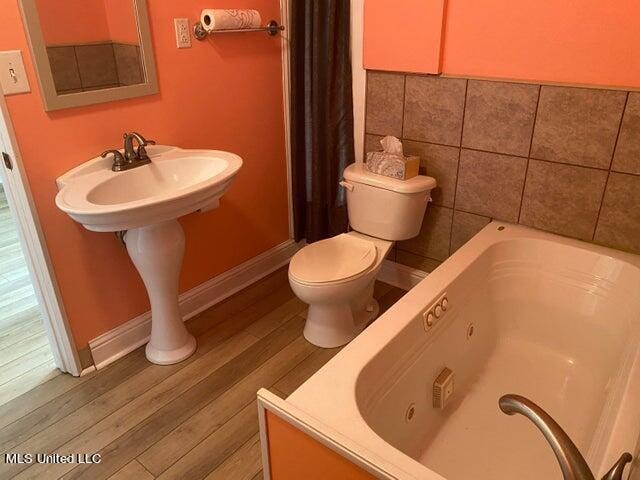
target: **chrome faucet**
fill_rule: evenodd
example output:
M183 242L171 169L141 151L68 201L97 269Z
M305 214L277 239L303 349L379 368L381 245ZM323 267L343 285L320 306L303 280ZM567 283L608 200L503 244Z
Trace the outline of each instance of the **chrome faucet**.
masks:
M522 396L510 394L502 396L499 401L501 411L509 415L520 414L531 420L541 432L552 448L556 457L559 461L564 480L595 480L595 477L581 454L566 432L540 407L528 399ZM624 469L627 463L631 462L633 458L630 453L625 452L606 475L601 480L622 480Z

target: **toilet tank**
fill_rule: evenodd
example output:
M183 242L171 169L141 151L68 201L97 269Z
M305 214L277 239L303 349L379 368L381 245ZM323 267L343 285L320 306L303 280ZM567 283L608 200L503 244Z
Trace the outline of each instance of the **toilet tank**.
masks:
M356 231L377 238L394 241L406 240L417 236L420 231L431 190L436 187L435 179L425 176L419 176L406 180L399 180L369 172L362 163L356 163L348 166L344 172L344 181L340 183L346 190L349 221L351 228Z

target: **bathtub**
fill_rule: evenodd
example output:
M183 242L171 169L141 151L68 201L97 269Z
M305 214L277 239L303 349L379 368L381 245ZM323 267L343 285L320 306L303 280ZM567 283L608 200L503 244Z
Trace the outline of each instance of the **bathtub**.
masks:
M636 455L640 430L640 257L513 225L493 222L407 294L279 406L306 425L306 431L377 478L475 480L517 479L522 480L559 479L563 478L551 448L529 420L521 416L510 417L499 411L498 398L507 392L524 395L545 409L568 433L599 479L625 450ZM433 407L433 382L446 367L454 374L454 390L443 409ZM448 307L431 327L425 325L424 314L446 295Z

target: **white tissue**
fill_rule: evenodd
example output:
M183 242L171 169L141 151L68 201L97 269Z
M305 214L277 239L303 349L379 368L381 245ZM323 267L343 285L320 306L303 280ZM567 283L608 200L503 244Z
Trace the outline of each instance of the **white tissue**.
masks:
M397 137L391 136L385 136L380 142L383 148L383 151L386 153L398 155L403 155L403 147L401 141Z
M393 136L386 136L380 142L383 148L383 152L371 152L367 153L366 162L366 168L371 172L393 178L404 179L406 172L406 164L401 141L397 138Z
M208 32L222 30L231 30L257 28L261 27L261 18L260 13L256 10L228 9L204 9L201 13L201 23L204 29Z

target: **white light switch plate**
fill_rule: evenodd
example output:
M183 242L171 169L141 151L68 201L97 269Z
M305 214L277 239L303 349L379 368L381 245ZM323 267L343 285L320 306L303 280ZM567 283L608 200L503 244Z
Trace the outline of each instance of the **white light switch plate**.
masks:
M7 95L30 92L30 88L21 53L18 49L13 51L6 51L0 52L0 85L4 94Z
M177 48L191 48L191 37L189 25L189 20L186 18L175 18L174 20Z

